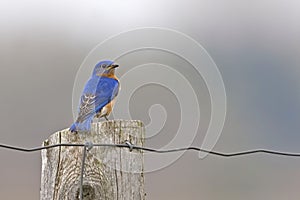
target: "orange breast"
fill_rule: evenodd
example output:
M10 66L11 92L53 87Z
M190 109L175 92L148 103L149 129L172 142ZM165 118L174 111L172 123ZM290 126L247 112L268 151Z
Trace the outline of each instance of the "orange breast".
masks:
M97 113L96 117L99 118L103 117L104 116L108 116L111 112L115 102L115 99L113 99L110 103L106 104L100 111L101 112Z

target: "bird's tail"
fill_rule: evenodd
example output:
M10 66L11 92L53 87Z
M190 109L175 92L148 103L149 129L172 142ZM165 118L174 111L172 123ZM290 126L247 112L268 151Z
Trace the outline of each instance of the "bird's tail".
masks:
M70 126L69 131L72 132L88 131L92 130L91 129L91 125L92 119L88 119L84 121L79 123L80 122L75 122Z

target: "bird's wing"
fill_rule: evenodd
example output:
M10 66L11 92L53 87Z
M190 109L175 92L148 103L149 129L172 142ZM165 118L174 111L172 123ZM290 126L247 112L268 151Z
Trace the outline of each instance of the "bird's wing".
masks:
M82 122L90 116L91 116L94 111L96 99L96 95L91 93L86 93L82 94L79 107L79 112L77 120L77 122L81 123Z
M77 122L82 122L88 118L93 116L99 111L108 103L118 94L119 84L117 80L109 78L102 78L102 77L97 80L96 79L96 84L93 84L95 81L91 80L88 82L83 93L81 97Z
M101 109L118 95L119 87L119 83L117 80L110 78L101 78L98 85L96 93L96 107L95 109L96 113L100 111Z

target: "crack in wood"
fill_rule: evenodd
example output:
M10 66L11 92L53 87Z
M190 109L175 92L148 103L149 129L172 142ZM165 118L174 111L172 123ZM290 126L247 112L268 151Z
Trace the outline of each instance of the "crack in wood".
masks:
M85 164L84 191L84 200L97 200L101 199L108 200L123 200L128 199L141 200L145 200L144 186L143 163L143 151L136 151L130 152L125 148L105 148L94 147L87 155ZM41 186L41 200L71 200L78 199L79 180L82 154L81 147L59 147L59 149L49 149L42 152L42 168L43 170ZM87 140L96 143L122 143L127 140L136 145L140 146L144 146L144 127L141 122L133 120L116 120L112 121L108 121L92 124L92 132L89 134L77 134L71 133L66 129L51 135L48 140L49 144L62 143L79 143L84 144ZM54 170L56 165L56 172L52 174L50 170ZM51 188L53 182L53 189L46 189Z

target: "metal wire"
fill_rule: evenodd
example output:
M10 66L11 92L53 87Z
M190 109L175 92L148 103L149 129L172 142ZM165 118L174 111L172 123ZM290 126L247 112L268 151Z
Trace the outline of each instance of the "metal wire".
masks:
M196 147L186 147L170 149L162 150L155 149L147 147L136 146L126 141L126 143L122 144L96 144L88 143L89 146L90 145L100 147L110 147L127 148L131 150L136 149L136 150L140 150L157 153L169 153L183 151L196 151L203 152L214 155L224 157L228 157L241 156L245 155L261 153L277 155L281 156L300 157L300 153L294 153L277 151L262 149L257 149L245 151L236 152L232 153L223 153L215 151L211 151L203 149ZM15 151L30 152L40 151L40 150L53 148L60 147L86 147L87 145L88 144L69 144L71 143L66 144L62 143L63 144L55 144L47 146L42 146L38 147L28 148L13 146L4 144L0 144L0 148L15 150Z
M83 200L83 179L85 164L86 157L87 151L87 147L85 144L83 151L83 156L81 166L80 182L80 190L79 197L80 195L80 200Z
M259 149L243 151L231 153L225 153L214 151L207 150L196 147L187 147L170 149L164 150L160 150L152 148L146 147L136 146L132 144L128 143L128 141L125 142L127 143L121 144L94 144L90 143L82 144L77 144L67 143L57 144L46 146L42 146L30 148L28 148L13 146L4 144L0 144L0 148L8 149L17 151L26 152L31 152L40 151L40 150L53 148L60 147L66 147L70 146L74 147L78 146L79 147L87 147L87 145L90 145L100 147L108 147L127 148L130 150L142 150L147 152L162 153L168 153L184 151L196 151L203 152L214 155L224 157L230 157L241 156L245 155L261 153L293 157L300 157L300 153L296 153L284 152L269 150L263 149Z
M161 153L168 153L184 151L194 151L203 152L214 155L224 157L232 157L241 156L260 153L270 154L282 156L295 157L300 157L300 153L295 153L275 151L271 150L259 149L245 151L230 153L223 153L215 151L211 151L203 149L196 147L189 147L177 148L165 150L160 150L146 147L136 146L132 144L128 141L123 144L94 144L91 142L87 142L84 144L74 144L66 143L35 147L31 148L27 148L8 145L4 144L0 144L0 148L7 149L24 152L34 152L47 149L59 147L83 147L83 154L81 166L80 182L80 186L79 199L83 200L83 184L85 164L86 159L88 151L92 149L94 146L101 147L107 147L128 148L130 152L135 149L136 150L140 150L148 152Z
M92 149L94 145L92 144L94 143L87 141L84 145L83 154L81 166L80 182L80 192L79 194L80 200L83 200L83 180L85 167L85 163L87 154L88 151Z

